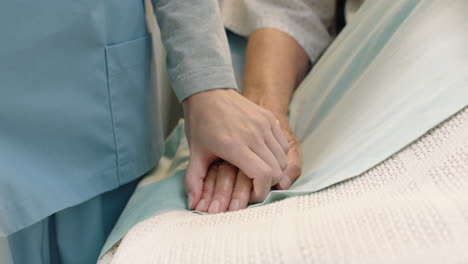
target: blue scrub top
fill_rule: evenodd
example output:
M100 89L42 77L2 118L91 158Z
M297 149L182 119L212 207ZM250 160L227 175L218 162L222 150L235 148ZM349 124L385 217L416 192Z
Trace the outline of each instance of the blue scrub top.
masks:
M149 99L149 69L151 54L151 44L146 27L143 2L132 0L106 1L76 1L48 0L44 1L10 1L0 4L0 215L0 236L7 235L62 209L79 203L133 180L152 168L160 157L162 134L156 125Z
M151 49L151 39L148 35L143 0L54 0L32 1L0 1L0 236L8 235L65 208L81 203L97 195L116 188L141 176L156 164L163 150L163 140L158 120L157 105L149 98L154 98L149 88ZM199 0L195 3L187 0L152 0L167 53L168 71L172 86L180 101L197 92L218 88L236 88L226 36L221 21L217 0Z

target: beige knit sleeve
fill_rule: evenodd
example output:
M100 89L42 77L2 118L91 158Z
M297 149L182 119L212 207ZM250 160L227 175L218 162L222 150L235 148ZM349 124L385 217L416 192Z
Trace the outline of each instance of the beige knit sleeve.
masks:
M327 46L332 39L328 31L333 19L335 6L335 1L331 0L225 0L220 2L221 8L222 18L226 28L234 32L243 36L247 36L255 30L259 28L274 28L286 33L296 40L304 49L313 63Z

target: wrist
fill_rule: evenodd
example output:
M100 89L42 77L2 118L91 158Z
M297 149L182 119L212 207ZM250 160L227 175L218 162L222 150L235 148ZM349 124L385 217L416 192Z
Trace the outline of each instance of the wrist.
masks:
M289 96L285 95L280 95L272 94L264 92L260 93L250 92L243 92L243 96L263 108L268 110L274 114L277 118L288 115ZM254 88L250 90L255 90Z
M182 101L182 105L184 109L184 111L192 105L195 104L202 102L200 101L208 102L226 94L237 93L236 89L232 88L214 88L216 89L211 89L203 91L193 94L185 99L186 100Z

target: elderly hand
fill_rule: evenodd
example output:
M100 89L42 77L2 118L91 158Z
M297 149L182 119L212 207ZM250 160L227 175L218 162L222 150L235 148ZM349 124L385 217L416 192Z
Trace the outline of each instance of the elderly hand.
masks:
M286 154L289 146L273 114L248 100L234 90L230 89L214 89L192 95L183 102L186 125L186 134L189 142L190 152L190 159L185 178L185 183L189 199L189 209L193 209L198 203L202 194L203 182L207 174L209 166L218 159L226 160L244 172L247 177L253 180L253 189L250 200L257 201L262 201L270 190L271 186L276 185L283 177L283 172L288 166Z
M276 186L276 189L280 190L284 190L288 189L295 180L301 175L302 167L302 154L300 142L294 135L290 127L288 119L286 114L275 114L280 123L281 128L283 133L286 137L288 141L289 146L289 150L287 154L288 164L286 169L283 173L284 175L283 177Z
M234 166L225 161L220 164L216 163L210 166L207 177L205 178L203 186L203 192L200 200L195 209L199 211L214 213L224 212L228 210L233 211L246 208L251 197L252 185L252 180Z

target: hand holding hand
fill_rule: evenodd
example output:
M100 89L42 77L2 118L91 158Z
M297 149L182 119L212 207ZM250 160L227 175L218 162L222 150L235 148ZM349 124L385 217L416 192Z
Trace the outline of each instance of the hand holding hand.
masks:
M246 208L250 200L252 185L252 179L248 178L244 173L231 164L225 161L220 163L215 161L210 167L207 176L204 180L201 198L195 209L199 211L214 213L239 210ZM283 171L284 176L276 186L277 190L285 190L301 175L301 148L299 140L293 134L288 123L286 115L276 115L280 121L281 127L283 132L286 136L290 145L289 151L287 155L288 161L288 165L285 171Z
M271 186L276 185L283 176L283 172L288 166L286 154L289 146L273 114L248 100L234 90L230 89L215 89L192 95L183 102L186 122L186 133L190 148L190 158L185 180L189 198L189 208L193 209L199 201L202 194L203 182L207 174L209 166L215 161L220 158L229 162L244 172L247 177L253 180L253 191L250 199L255 202L262 201L270 190Z

